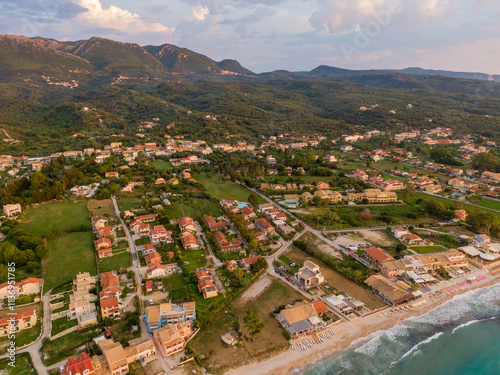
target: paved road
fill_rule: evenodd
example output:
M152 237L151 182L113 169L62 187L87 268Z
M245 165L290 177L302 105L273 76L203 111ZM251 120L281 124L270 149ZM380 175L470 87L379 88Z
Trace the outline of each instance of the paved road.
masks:
M144 298L142 294L142 280L140 272L140 262L139 257L137 252L137 248L128 227L124 221L121 217L119 208L115 196L112 196L111 199L112 199L116 214L120 220L123 226L132 255L132 264L135 274L137 289L136 287L137 292L136 293L140 301L141 309ZM146 339L152 339L152 335L148 332L146 324L141 314L140 318L141 332L141 338ZM157 357L162 366L165 371L169 370L168 364L161 354L159 349L160 348L156 347Z
M142 289L141 287L142 281L140 271L140 262L139 257L137 252L137 248L128 227L120 215L120 212L115 195L110 198L112 199L116 215L119 219L123 227L129 246L132 256L132 264L135 274L137 288L137 294L139 297L142 293Z
M42 361L41 357L39 352L42 346L43 339L50 336L51 328L50 300L50 294L51 290L50 290L44 294L43 299L43 307L44 315L42 327L42 334L39 340L33 344L27 347L17 351L16 354L25 353L29 353L31 357L35 369L39 375L48 375L47 369ZM8 356L6 354L1 356L0 358L4 358Z

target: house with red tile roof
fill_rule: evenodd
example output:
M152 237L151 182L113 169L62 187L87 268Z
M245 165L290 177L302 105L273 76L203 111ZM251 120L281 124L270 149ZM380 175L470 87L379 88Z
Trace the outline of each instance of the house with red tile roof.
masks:
M376 247L372 246L368 249L364 249L364 255L367 260L372 264L379 268L384 261L389 260L394 260L394 258L385 251L383 249Z
M75 358L72 357L68 359L65 370L61 372L61 375L94 375L94 368L91 359L87 353L82 353L79 357Z
M203 221L210 231L215 231L227 228L227 224L228 223L223 220L222 220L218 222L211 216L204 216Z

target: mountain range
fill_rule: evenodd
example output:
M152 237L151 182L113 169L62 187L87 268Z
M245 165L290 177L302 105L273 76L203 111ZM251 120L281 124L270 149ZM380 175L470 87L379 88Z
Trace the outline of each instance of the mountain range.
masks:
M24 142L22 151L26 153L26 146L34 137L49 136L57 129L63 140L58 147L67 147L75 140L65 138L76 132L86 131L88 135L111 134L117 131L133 134L141 122L160 116L162 124L175 123L175 133L190 133L209 139L221 139L227 131L246 137L254 137L260 134L281 131L319 131L342 133L363 126L391 129L429 126L429 120L435 126L447 126L495 137L500 128L500 77L479 73L468 73L410 68L399 70L350 70L326 66L320 66L308 72L292 72L281 70L263 73L255 73L243 67L235 60L216 61L201 54L169 44L158 46L123 43L97 37L73 42L59 41L47 38L0 35L0 126ZM17 147L0 143L0 151L21 151L21 146ZM44 142L31 142L33 150L44 146ZM214 114L219 117L217 124L205 119ZM82 113L82 107L94 108L91 112ZM413 110L401 110L411 103ZM368 111L360 112L359 107L368 107ZM51 143L58 139L51 137Z

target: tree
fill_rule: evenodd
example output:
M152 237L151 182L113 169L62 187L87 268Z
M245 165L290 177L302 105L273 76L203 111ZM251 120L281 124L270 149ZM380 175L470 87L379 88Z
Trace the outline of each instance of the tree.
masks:
M240 279L244 277L244 271L240 268L236 268L233 272L234 276L238 279Z
M248 199L248 201L252 206L256 207L258 205L258 201L259 199L258 195L252 192L249 196Z
M365 221L369 221L372 220L372 216L370 211L369 209L365 209L360 213L361 219L361 220Z
M253 339L253 337L261 332L265 325L261 318L260 314L257 308L250 308L246 313L244 319L243 318L246 328L247 326L249 334Z
M500 169L500 158L492 154L488 153L479 153L472 159L472 167L480 171L487 171L498 172Z
M259 257L256 263L252 264L251 269L253 273L256 273L268 267L268 264L264 257Z

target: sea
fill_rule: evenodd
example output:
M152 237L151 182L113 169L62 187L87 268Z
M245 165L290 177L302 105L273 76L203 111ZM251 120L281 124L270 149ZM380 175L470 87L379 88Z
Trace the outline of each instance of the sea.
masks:
M500 375L500 283L492 286L474 290L457 296L425 314L401 321L389 329L372 333L366 338L357 340L345 351L319 360L302 369L294 371L293 374L314 375L465 375Z

